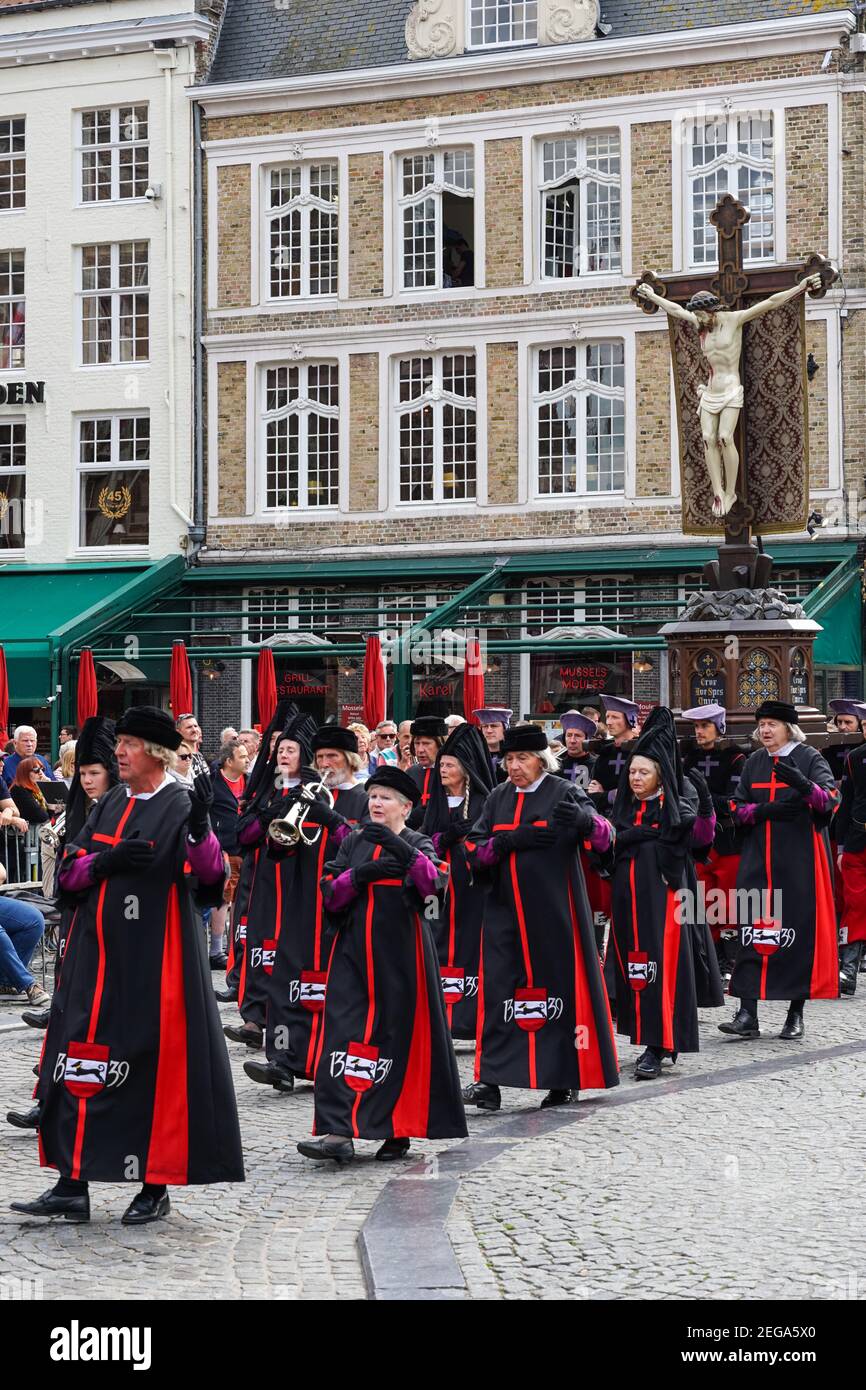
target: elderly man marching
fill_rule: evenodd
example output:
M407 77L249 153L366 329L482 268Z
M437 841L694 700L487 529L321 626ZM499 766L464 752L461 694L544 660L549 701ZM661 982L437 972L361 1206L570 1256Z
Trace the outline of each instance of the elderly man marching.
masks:
M803 1009L807 998L838 998L839 984L836 924L827 827L840 798L830 768L819 752L806 745L793 704L768 699L756 710L757 738L761 747L748 758L734 796L736 818L746 831L736 888L751 890L747 922L741 922L741 943L729 990L740 998L740 1007L732 1021L719 1025L721 1031L743 1039L759 1037L758 999L788 999L788 1015L779 1037L785 1040L799 1040L804 1036Z
M208 821L209 777L199 777L192 795L167 775L180 739L169 716L156 707L138 706L126 712L116 725L120 785L103 795L76 838L66 844L59 879L61 891L79 902L67 939L63 967L46 1037L37 1096L40 1102L40 1162L62 1174L56 1185L34 1201L12 1203L12 1209L30 1216L63 1216L72 1221L89 1221L89 1181L144 1183L122 1217L124 1224L144 1224L169 1213L167 1186L243 1181L244 1173L234 1093L201 937L193 912L193 896L204 906L221 901L225 872L223 856Z
M596 814L585 793L556 776L557 766L543 730L529 724L508 729L502 746L507 782L495 788L465 842L475 876L490 883L482 933L475 1083L464 1090L464 1101L489 1111L501 1108L501 1086L547 1091L540 1108L569 1104L581 1089L602 1089L618 1085L618 1063L578 850L582 843L604 853L612 843L611 825Z

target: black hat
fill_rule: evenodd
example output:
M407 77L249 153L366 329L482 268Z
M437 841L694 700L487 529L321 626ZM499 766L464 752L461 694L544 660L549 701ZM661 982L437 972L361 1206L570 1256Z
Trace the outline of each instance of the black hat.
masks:
M630 744L629 763L635 756L642 756L656 763L659 768L662 794L660 836L656 849L659 868L667 886L680 887L684 870L688 839L696 812L685 782L673 716L667 707L657 706L651 712L638 739ZM620 774L612 816L614 825L618 830L630 828L632 821L628 763Z
M176 730L172 717L165 711L152 705L141 705L128 708L117 722L115 731L118 736L124 734L145 740L171 750L177 750L183 740L182 735Z
M364 783L364 790L369 791L375 785L385 786L397 791L410 800L413 805L417 805L421 798L421 789L411 777L400 769L386 764L380 764L375 771Z
M419 716L412 723L410 727L410 737L418 736L444 739L448 734L448 729L443 718L436 716Z
M312 761L312 742L317 729L316 721L308 714L299 711L283 729L275 746L275 754L278 750L281 741L288 739L297 743L301 751L301 763L308 766Z
M797 710L793 705L779 700L767 699L762 702L755 712L756 721L766 718L783 722L789 725L796 725L798 720Z
M115 722L102 716L94 716L85 721L75 747L75 770L67 801L64 829L64 842L69 843L78 835L88 815L90 803L82 788L79 774L82 766L100 764L108 770L110 788L119 783L119 775L115 753Z
M286 725L298 712L296 704L292 700L284 699L279 702L270 722L262 732L261 741L252 771L247 779L244 800L248 807L263 787L268 786L268 795L273 787L273 775L268 783L266 775L271 762L270 753L270 740L274 733L283 729Z
M500 749L502 756L512 751L516 752L523 751L540 752L545 750L549 747L547 736L540 726L530 724L512 726L506 730Z
M358 753L357 737L352 730L338 725L333 724L323 726L317 729L312 739L312 753L322 749L338 750L343 752Z
M471 790L487 795L493 790L495 779L487 745L479 727L464 722L453 729L437 755L430 793L422 829L426 835L446 829L451 819L446 792L441 780L440 769L442 757L449 756L457 759L465 770Z

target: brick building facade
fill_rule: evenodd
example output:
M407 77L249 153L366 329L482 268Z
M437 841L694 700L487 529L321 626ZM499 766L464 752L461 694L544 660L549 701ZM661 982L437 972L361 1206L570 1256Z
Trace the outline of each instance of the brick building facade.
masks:
M551 675L532 641L563 627L556 660L609 665L607 688L665 699L664 661L634 658L697 583L707 549L683 538L667 326L637 312L628 291L644 268L667 274L713 268L716 240L706 216L724 190L751 206L746 265L796 263L820 249L841 268L840 286L807 308L812 506L827 522L815 545L805 534L774 544L789 586L804 596L835 566L855 559L863 478L866 351L866 72L852 13L831 4L755 0L661 6L569 4L444 0L434 6L300 4L264 11L250 0L229 0L209 76L198 89L205 154L207 539L200 560L238 616L225 624L242 641L319 639L316 712L342 713L359 698L352 661L323 655L320 641L354 643L395 615L387 596L397 592L413 622L500 558L505 582L490 587L506 620L494 625L487 679L520 714L537 714L541 688L559 710L580 693ZM824 646L818 699L858 685L860 656ZM255 717L250 663L243 663L241 718ZM426 674L444 669L434 661L415 675L414 708ZM600 625L612 634L605 649L584 629ZM280 646L285 671L300 670L295 654ZM495 618L485 596L479 626ZM459 660L448 688L459 697ZM469 607L450 616L471 627Z

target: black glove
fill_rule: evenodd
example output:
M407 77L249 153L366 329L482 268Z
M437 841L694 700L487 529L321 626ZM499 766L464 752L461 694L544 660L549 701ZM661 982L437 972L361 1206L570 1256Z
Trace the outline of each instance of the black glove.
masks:
M325 802L315 799L306 809L304 815L304 821L310 821L332 831L347 823L345 818Z
M404 868L388 855L384 855L377 860L369 860L351 870L353 883L356 887L365 886L373 882L385 879L394 878L402 879L404 875Z
M569 797L559 801L554 809L552 817L554 824L563 836L576 840L585 838L591 831L595 817L591 806L580 803Z
M214 799L214 790L210 775L202 772L195 780L190 791L190 800L191 804L187 828L187 835L194 841L200 841L205 837L210 829L208 813Z
M768 821L779 822L791 821L801 814L804 809L803 805L795 802L787 801L783 802L769 802L760 804L756 807L754 819L755 823L761 824Z
M445 850L464 840L471 829L473 822L469 820L460 820L450 824L447 829L439 833L439 850Z
M786 759L778 759L775 763L773 770L777 779L789 786L805 799L809 797L815 784L792 763Z
M417 851L409 844L381 823L371 822L364 825L362 832L364 839L372 844L382 846L400 865L409 866L417 856Z
M142 872L152 865L155 855L154 847L147 841L140 839L129 839L108 850L95 854L92 871L96 881L122 874Z
M498 857L527 850L548 848L554 845L559 837L554 830L528 825L518 827L514 830L496 833L492 838Z
M694 767L684 774L696 790L698 795L698 815L703 818L709 818L714 812L713 798L709 790L708 784L704 776Z

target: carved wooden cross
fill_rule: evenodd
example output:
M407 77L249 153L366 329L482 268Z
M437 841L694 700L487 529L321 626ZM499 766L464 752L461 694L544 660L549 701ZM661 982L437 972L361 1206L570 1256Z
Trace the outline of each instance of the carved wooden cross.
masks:
M717 230L718 268L709 274L689 273L663 279L651 271L644 272L631 291L631 296L644 313L658 313L658 306L637 296L637 286L646 282L661 296L683 304L701 290L712 290L728 309L745 308L752 302L794 285L807 275L821 274L822 288L809 294L816 299L822 297L838 276L832 264L816 252L803 264L776 265L746 270L743 264L743 228L750 220L750 211L730 194L724 194L709 218ZM748 386L741 361L740 377L744 381L746 399L738 426L736 441L740 459L736 504L725 518L725 549L738 552L744 559L748 553L753 555L750 524L753 513L749 505L749 481L745 422L748 405Z

